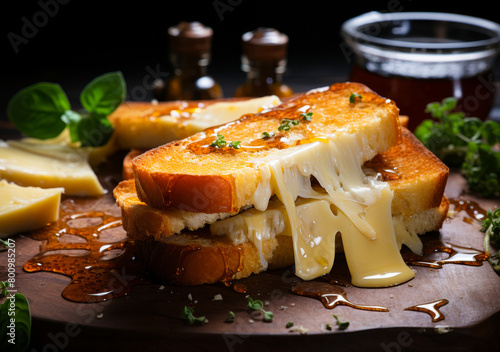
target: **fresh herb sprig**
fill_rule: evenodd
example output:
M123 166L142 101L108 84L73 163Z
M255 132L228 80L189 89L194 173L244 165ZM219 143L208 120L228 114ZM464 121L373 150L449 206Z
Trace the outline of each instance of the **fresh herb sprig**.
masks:
M500 151L498 147L500 140L500 124L491 120L483 121L475 117L465 117L464 112L455 112L457 100L451 97L438 102L429 103L426 108L426 112L429 112L434 119L424 120L415 130L416 137L430 150L446 164L451 167L459 167L467 181L470 190L489 197L500 197Z
M248 297L248 305L250 309L256 311L260 311L263 313L265 322L270 322L274 319L274 315L271 311L267 311L263 309L263 302L260 300L254 300L250 297Z
M201 316L197 317L194 314L194 309L190 307L184 306L184 308L179 316L183 319L190 325L198 325L203 323L207 321L205 316Z
M500 207L495 210L488 210L485 218L482 223L482 227L481 231L485 233L484 242L484 248L487 253L490 253L490 257L489 260L495 271L500 272L500 251L493 255L491 253L490 242L494 243L497 249L500 249Z
M109 140L114 130L107 117L124 101L126 93L126 84L121 72L111 72L95 78L84 87L80 94L81 109L77 111L72 109L69 99L59 84L43 82L32 85L21 90L14 95L9 102L7 109L9 118L16 128L28 137L39 139L48 139L57 137L67 127L69 131L72 143L79 142L82 147L105 145Z

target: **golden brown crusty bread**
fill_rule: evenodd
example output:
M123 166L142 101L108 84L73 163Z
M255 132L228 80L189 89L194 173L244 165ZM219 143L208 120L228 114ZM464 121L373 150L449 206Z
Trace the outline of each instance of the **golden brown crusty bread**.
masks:
M134 102L130 101L122 103L108 118L114 127L114 141L119 149L150 149L174 140L182 139L213 125L225 123L238 118L243 114L257 112L267 107L276 105L281 101L275 96L266 96L257 98L246 99L240 98L230 98L214 100L180 101L156 102Z
M433 154L406 128L402 128L402 142L382 153L365 163L364 170L366 174L380 174L394 192L392 204L392 215L402 215L405 222L412 225L413 232L420 234L439 228L443 219L440 212L433 215L431 209L439 209L449 173L448 167L444 164ZM227 218L231 213L218 213L210 214L186 211L173 207L157 209L150 206L139 199L136 192L134 179L129 179L121 182L114 190L114 195L122 211L122 220L123 226L131 238L138 239L153 238L157 240L177 234L185 229L195 230L220 219ZM433 220L428 222L419 220L418 216L424 216L426 210L431 212L426 216L438 216Z
M176 207L194 212L213 213L237 213L241 208L252 204L254 195L261 179L261 172L255 162L280 150L308 142L322 136L334 140L336 136L344 134L355 134L363 137L369 147L362 156L363 162L397 144L401 139L398 109L393 101L381 97L362 84L354 83L339 83L326 88L301 94L271 109L260 113L247 115L234 122L208 129L185 139L169 143L150 150L135 158L132 163L138 196L142 201L155 208ZM312 121L300 123L287 131L278 131L283 119L299 120L302 113L313 112ZM241 148L236 149L228 147L220 148L210 146L218 133L222 134L227 142L240 141ZM351 104L350 98L353 93L362 95L362 99ZM263 138L263 132L273 132L277 134L270 138Z

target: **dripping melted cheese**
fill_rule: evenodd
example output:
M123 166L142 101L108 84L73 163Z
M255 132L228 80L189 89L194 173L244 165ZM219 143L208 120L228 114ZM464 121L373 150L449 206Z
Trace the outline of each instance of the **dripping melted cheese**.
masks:
M292 235L296 275L305 280L314 279L330 272L334 264L336 236L340 234L353 285L364 287L385 287L400 284L414 278L414 273L403 261L400 250L403 243L418 253L421 249L420 240L406 231L399 221L392 222L391 206L393 194L388 184L363 173L362 166L365 160L371 158L376 154L364 141L362 137L344 133L333 140L327 139L305 144L273 154L272 159L261 160L259 164L262 176L261 182L255 195L255 208L211 225L212 234L227 234L235 241L241 241L246 238L255 244L261 256L262 270L267 269L267 263L262 254L262 241L279 234ZM313 176L322 187L313 187L311 180ZM278 200L269 200L274 193Z

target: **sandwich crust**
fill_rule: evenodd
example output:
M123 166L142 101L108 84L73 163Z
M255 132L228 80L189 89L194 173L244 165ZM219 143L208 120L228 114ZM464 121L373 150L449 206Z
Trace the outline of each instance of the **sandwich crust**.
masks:
M285 149L320 138L333 138L337 135L354 133L364 136L374 155L362 155L365 161L401 142L400 125L398 117L399 111L394 102L380 96L364 85L357 83L338 83L326 88L301 94L271 109L255 114L246 115L233 122L211 128L179 141L172 142L150 150L134 158L132 165L138 197L145 203L157 209L172 207L192 212L213 213L237 213L241 208L252 204L254 194L261 178L260 170L256 167L255 162L281 149ZM216 140L217 134L223 135L226 142L241 141L239 149L227 147L221 148L210 145ZM287 131L278 130L285 118L302 122ZM308 122L300 121L301 113L313 112L312 121ZM360 94L362 98L352 103L350 99L352 93ZM263 138L263 132L276 132L275 137Z

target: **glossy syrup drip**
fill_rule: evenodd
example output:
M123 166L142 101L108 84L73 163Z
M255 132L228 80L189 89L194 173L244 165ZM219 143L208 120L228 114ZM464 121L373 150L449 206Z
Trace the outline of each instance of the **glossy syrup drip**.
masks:
M423 251L423 255L418 255L406 249L402 252L405 262L410 265L423 266L435 268L440 268L445 264L459 264L473 266L480 266L490 257L486 252L472 248L464 247L441 241L437 239L425 239ZM448 254L448 257L443 259L433 259L429 257L439 252Z
M300 281L291 286L291 291L294 293L303 296L319 299L325 308L332 309L339 305L345 305L357 309L364 310L385 312L390 311L386 308L381 306L377 306L358 304L352 302L348 300L346 293L343 289L325 282L315 281Z
M140 272L139 266L135 259L134 248L134 243L122 235L120 240L103 241L108 235L103 231L117 229L121 224L121 219L98 211L69 214L61 210L60 220L32 233L32 239L42 241L39 253L25 263L24 270L28 272L37 272L42 271L59 273L71 277L71 283L62 291L62 296L70 301L81 302L99 302L129 294L133 286L146 282ZM83 221L83 226L75 226L75 222Z
M410 311L414 311L428 313L431 317L433 322L444 320L445 316L441 313L442 312L438 309L450 302L446 299L440 299L435 301L427 303L416 305L404 309Z
M470 200L456 199L449 199L450 204L454 204L454 211L456 212L465 211L466 213L471 219L481 221L483 220L487 213L487 211L481 207L478 203ZM470 222L466 220L466 218L463 219L467 222Z

